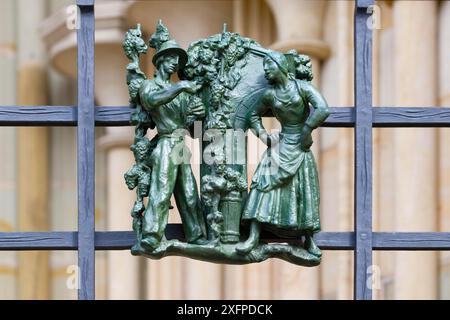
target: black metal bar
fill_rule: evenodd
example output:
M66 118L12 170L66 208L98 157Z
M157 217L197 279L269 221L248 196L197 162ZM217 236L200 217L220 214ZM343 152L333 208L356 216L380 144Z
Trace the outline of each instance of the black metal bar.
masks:
M370 17L365 7L374 3L369 1L357 1L355 11L354 31L355 91L355 192L354 200L355 232L354 267L354 298L358 300L372 300L372 291L368 280L371 273L372 261L372 30L367 27L367 22Z
M373 127L450 127L450 107L372 107ZM0 106L0 126L76 126L78 114L77 108L73 106ZM95 126L130 126L129 122L131 110L128 106L116 107L100 106L95 108ZM323 127L353 127L355 123L355 109L352 107L331 107L331 114L324 124Z
M331 113L330 115L323 124L322 127L353 127L355 122L354 112L354 108L352 107L331 107Z
M423 251L450 250L450 232L373 232L373 250L380 250L413 251L419 250ZM0 251L25 250L78 250L78 232L0 232ZM134 231L109 231L107 232L95 232L95 250L129 250L136 240ZM355 245L355 238L353 232L320 232L314 237L320 248L324 250L352 250ZM165 235L167 239L175 239L184 240L184 234L181 224L168 224ZM279 241L286 241L286 239L268 239L263 236L262 240Z
M71 126L75 126L77 122L77 108L72 106L2 106L0 109L0 126Z
M356 7L360 9L365 9L373 5L374 4L374 0L357 0L356 3Z
M77 232L0 232L0 250L6 251L17 250L77 250L78 246L78 239Z
M450 127L450 108L446 107L393 107L391 111L391 107L373 107L373 127Z
M373 234L373 247L377 250L400 250L404 251L427 250L450 250L450 232L378 232Z
M373 249L378 250L397 250L401 251L422 250L432 251L437 250L450 250L450 232L373 232ZM135 242L135 233L130 231L117 231L113 232L96 232L96 250L116 250L129 249ZM315 239L320 248L324 250L352 250L355 246L355 237L353 232L320 232L315 235ZM166 238L184 240L184 236L181 224L169 224L166 230ZM279 241L286 241L286 239L268 239L262 236L262 240ZM0 237L0 247L1 245L1 235Z
M128 231L117 231L113 232L96 232L96 250L112 250L130 249L136 240L134 232ZM354 246L354 236L352 232L319 232L315 237L316 242L320 247L321 249L328 250L352 250ZM185 240L183 230L181 224L168 224L165 234L167 239L172 239ZM263 233L261 237L262 241L279 242L291 242L290 240L275 238L267 233Z
M0 250L6 251L9 250L77 250L78 246L78 232L4 232L0 234ZM136 240L135 232L130 231L112 231L108 232L95 232L95 250L123 250L130 249ZM352 232L321 232L315 236L316 243L323 249L328 250L351 250L354 245L354 237ZM181 224L168 224L165 234L167 239L175 239L184 240L184 233ZM276 239L267 234L262 234L262 240L273 242L286 242L286 239Z
M78 111L76 107L72 106L4 106L0 108L0 126L77 126L77 115ZM104 106L95 108L95 126L129 126L131 109L125 106L119 107L113 107ZM354 119L353 108L347 107L336 107L332 109L332 113L325 123L325 126L336 127L351 127L354 123Z
M95 138L94 134L95 122L94 111L95 107L94 100L94 5L79 6L80 12L80 28L77 33L78 53L78 112L77 145L78 191L78 263L80 270L80 287L78 291L78 298L81 300L90 300L95 298L95 251L94 188ZM92 4L88 0L81 2Z
M93 6L95 2L95 0L77 0L77 5L80 6Z
M96 125L101 126L130 126L130 115L132 110L128 107L96 107Z

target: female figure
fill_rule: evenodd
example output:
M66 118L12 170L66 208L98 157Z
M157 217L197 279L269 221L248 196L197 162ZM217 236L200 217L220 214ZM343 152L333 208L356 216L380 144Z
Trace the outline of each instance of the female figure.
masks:
M252 179L251 188L243 214L242 219L251 221L250 235L246 242L238 244L236 250L244 255L249 252L258 244L260 231L264 228L282 237L296 237L305 236L304 248L312 254L321 257L321 252L312 239L312 235L320 230L319 209L319 185L317 169L313 155L310 149L313 142L311 135L312 130L318 127L329 116L329 110L326 102L320 93L307 81L295 79L293 75L288 71L288 61L284 54L276 52L269 52L264 59L264 68L265 76L271 86L263 95L261 107L250 114L250 127L261 140L267 144L268 148ZM280 135L269 135L262 125L261 114L269 107L282 126ZM309 113L311 105L314 109L313 113Z

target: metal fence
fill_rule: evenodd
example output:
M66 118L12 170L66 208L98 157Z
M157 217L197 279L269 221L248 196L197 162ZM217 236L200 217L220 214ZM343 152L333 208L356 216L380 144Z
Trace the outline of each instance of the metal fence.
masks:
M373 250L450 250L450 232L372 232L372 127L450 127L450 108L428 107L403 108L397 107L380 107L372 108L372 30L366 26L374 0L358 0L355 5L354 36L355 107L332 107L332 113L325 123L324 127L355 127L355 153L354 232L321 232L316 235L318 245L325 250L354 250L354 299L372 299L372 292L370 283ZM94 106L94 0L76 0L80 10L80 27L77 31L78 49L78 106L0 106L0 126L77 126L78 206L78 231L68 232L0 232L0 250L77 250L80 281L78 299L95 299L95 250L127 250L134 244L135 236L132 231L104 232L96 232L94 220L94 163L95 159L94 136L94 126L129 126L130 107L116 107ZM183 238L181 224L170 224L166 231L167 238Z

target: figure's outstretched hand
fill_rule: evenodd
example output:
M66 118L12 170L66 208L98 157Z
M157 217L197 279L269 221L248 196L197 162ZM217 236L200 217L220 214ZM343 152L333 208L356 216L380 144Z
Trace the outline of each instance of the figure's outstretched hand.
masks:
M183 80L178 83L181 88L186 92L192 94L196 93L201 87L201 85L198 85L196 82L192 81Z

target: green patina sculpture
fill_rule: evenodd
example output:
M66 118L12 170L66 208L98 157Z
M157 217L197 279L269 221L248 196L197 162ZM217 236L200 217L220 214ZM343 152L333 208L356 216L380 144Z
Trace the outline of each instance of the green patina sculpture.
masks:
M176 255L218 263L243 264L263 261L269 258L279 258L298 265L315 266L320 263L321 253L313 238L314 233L320 230L319 207L319 186L316 164L310 148L312 144L311 131L323 123L329 114L327 103L322 96L310 83L313 77L310 58L293 50L285 54L265 49L253 40L228 31L225 25L223 32L192 43L186 51L180 48L160 20L148 44L156 50L152 60L156 70L153 80L148 79L139 66L139 56L147 53L148 48L143 39L140 26L127 32L123 46L130 63L127 67L127 81L132 109L131 122L135 127L135 141L131 148L137 161L124 177L129 189L136 189L137 199L131 211L137 242L132 249L133 254L158 259L165 256ZM247 183L247 134L248 128L269 146L249 185ZM193 134L202 141L203 158L200 167L201 178L199 195L190 162L191 153L184 143L184 136ZM167 240L164 233L167 224L172 194L180 213L186 241ZM269 108L281 124L281 132L269 134L263 127L261 117ZM280 239L278 243L270 243L260 238L262 229ZM155 127L158 133L151 141L146 137L147 131ZM172 82L171 77L176 72L180 81Z

